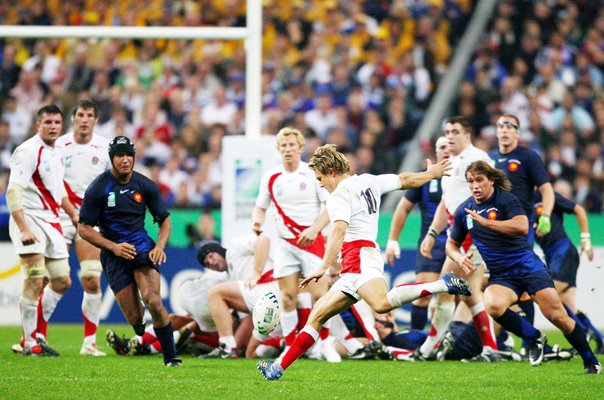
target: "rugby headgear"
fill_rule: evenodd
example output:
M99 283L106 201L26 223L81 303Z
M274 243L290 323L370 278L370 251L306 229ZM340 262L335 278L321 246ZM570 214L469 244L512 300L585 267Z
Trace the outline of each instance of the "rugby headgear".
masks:
M110 160L113 160L113 157L118 154L125 154L134 157L136 152L133 144L130 139L124 136L116 136L109 144L108 152L109 154Z
M200 264L205 267L204 259L209 253L216 252L224 258L226 258L226 249L216 242L207 242L200 247L197 253L197 259Z

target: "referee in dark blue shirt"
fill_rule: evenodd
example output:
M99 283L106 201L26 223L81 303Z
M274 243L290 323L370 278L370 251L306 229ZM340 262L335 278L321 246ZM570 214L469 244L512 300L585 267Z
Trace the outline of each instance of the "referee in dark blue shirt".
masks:
M141 304L141 296L152 317L154 330L161 344L165 366L180 366L181 360L176 358L176 354L171 323L167 312L163 306L160 291L160 279L159 266L166 261L165 247L171 232L171 222L169 214L163 203L158 187L149 179L133 170L135 154L135 147L127 137L117 136L110 142L109 152L112 168L98 176L86 190L80 213L79 233L83 238L101 249L101 261L106 277L127 320L133 327L136 334L140 336L144 335L144 310ZM159 226L159 231L157 243L153 241L144 228L145 215L147 208ZM99 233L93 228L99 226Z
M454 222L451 234L446 246L447 255L458 263L465 273L469 273L474 268L469 256L460 252L460 246L469 232L490 271L489 282L484 294L486 308L490 315L507 330L530 341L529 358L532 365L539 365L543 359L543 349L547 341L545 335L508 308L518 301L523 292L527 292L538 304L544 316L562 331L568 341L578 352L583 360L586 374L601 374L601 366L587 343L584 330L566 312L559 297L547 268L533 250L527 239L529 228L528 219L518 198L509 192L511 184L505 173L482 161L477 161L470 164L466 171L466 176L472 196L465 200L454 213Z

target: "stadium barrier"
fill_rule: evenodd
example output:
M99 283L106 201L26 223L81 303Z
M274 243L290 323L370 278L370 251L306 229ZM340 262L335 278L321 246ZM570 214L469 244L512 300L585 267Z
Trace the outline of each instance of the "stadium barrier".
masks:
M164 303L169 312L181 313L178 290L183 281L193 278L201 273L202 268L197 264L195 247L187 246L189 241L185 231L187 223L194 223L199 215L199 211L188 211L176 210L172 212L174 233L166 250L168 261L161 268L162 275L161 292ZM577 305L589 315L596 326L604 330L604 315L598 308L604 298L604 235L601 231L604 226L604 216L590 216L590 223L596 254L594 261L589 262L583 254L577 278L578 289L577 294ZM0 325L16 325L20 324L19 311L19 299L22 286L22 275L14 249L10 242L0 243L0 321ZM420 219L418 214L411 214L401 237L402 252L394 267L385 266L385 273L390 286L414 281L414 268ZM68 323L82 322L81 307L82 289L78 275L79 269L73 250L70 256L72 287L65 295L52 318L51 322ZM101 323L122 323L126 322L104 278L102 278L103 302L101 313ZM391 215L383 215L380 221L379 243L383 246L386 241ZM410 315L410 306L404 306L396 311L396 318L403 324L408 323ZM566 228L573 239L579 238L578 227L569 217ZM550 324L539 314L536 319L538 327L551 328ZM218 211L215 216L220 223L220 215Z

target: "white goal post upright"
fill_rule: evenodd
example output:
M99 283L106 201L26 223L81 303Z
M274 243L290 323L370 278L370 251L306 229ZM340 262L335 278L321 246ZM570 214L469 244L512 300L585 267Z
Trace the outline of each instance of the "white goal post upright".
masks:
M261 75L262 53L262 0L247 0L247 27L243 28L235 27L144 27L110 26L42 26L4 25L0 26L0 38L97 38L144 39L203 39L226 40L244 40L244 45L246 56L245 135L250 138L259 137L261 132Z

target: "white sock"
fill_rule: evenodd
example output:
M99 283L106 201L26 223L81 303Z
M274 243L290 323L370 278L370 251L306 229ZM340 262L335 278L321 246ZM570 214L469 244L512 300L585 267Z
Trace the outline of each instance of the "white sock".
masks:
M352 337L346 339L350 334L350 332L339 314L332 317L329 321L331 325L330 330L333 335L346 349L349 354L351 354L355 352L364 346L356 338Z
M445 333L451 321L452 321L455 309L455 303L450 301L443 303L437 303L432 320L431 332L435 332L435 335L429 335L420 348L420 353L426 357L431 355Z
M82 303L82 312L84 319L84 344L91 345L96 344L96 334L100 318L100 310L102 302L102 293L97 293L95 294L84 292Z
M219 340L220 343L224 344L224 347L225 351L229 352L233 352L234 350L237 346L236 341L234 336L227 336L225 337L220 337Z
M298 315L296 310L286 312L281 313L281 324L283 331L283 337L287 337L290 333L296 330L298 322Z
M416 299L426 296L430 294L439 293L448 291L446 285L442 279L435 281L426 283L402 285L395 287L388 292L387 297L390 304L395 308L397 308L404 304L409 303Z
M44 292L42 299L42 315L44 319L47 323L54 312L58 303L61 299L64 296L54 291L50 286L46 286L43 292Z
M36 345L36 338L34 337L36 329L37 323L37 316L38 300L31 300L20 297L20 308L22 323L24 338L24 348L29 348Z
M351 306L351 310L356 318L360 323L366 336L370 340L375 340L381 342L379 335L375 327L375 319L373 315L373 311L369 305L363 300L358 302Z

